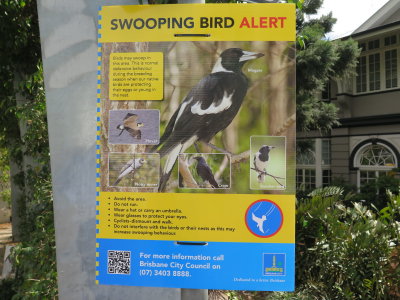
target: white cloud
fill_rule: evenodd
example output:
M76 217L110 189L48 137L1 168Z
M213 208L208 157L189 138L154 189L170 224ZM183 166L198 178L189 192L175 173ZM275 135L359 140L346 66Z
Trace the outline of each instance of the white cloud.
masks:
M323 7L319 10L318 15L323 15L332 12L337 21L333 29L333 32L329 34L329 39L334 39L349 35L362 24L378 10L385 4L390 0L324 0Z

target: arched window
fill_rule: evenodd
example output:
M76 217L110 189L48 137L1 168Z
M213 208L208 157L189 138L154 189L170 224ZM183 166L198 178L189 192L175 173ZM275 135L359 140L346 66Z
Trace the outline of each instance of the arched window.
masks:
M354 158L354 165L358 170L358 185L359 187L369 182L374 181L379 177L388 173L391 169L395 168L398 164L396 156L392 149L383 143L378 142L374 143L366 144L359 148Z

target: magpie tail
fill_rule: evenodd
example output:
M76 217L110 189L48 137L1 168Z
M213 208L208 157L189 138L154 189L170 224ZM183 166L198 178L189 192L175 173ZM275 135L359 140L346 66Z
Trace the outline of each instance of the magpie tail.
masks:
M158 151L160 154L160 158L167 154L167 156L162 174L160 178L159 188L159 192L161 192L165 190L167 182L172 172L174 166L178 158L180 152L182 148L182 144L179 144L174 147L169 147L165 146Z
M114 182L113 186L119 185L118 184L121 180L123 178L119 178Z
M159 141L158 145L154 145L150 150L150 153L152 153L156 152L158 148L166 142L170 136L173 130L177 116L179 112L179 108L178 108L173 115L169 121L165 130ZM160 152L162 150L161 148ZM163 146L162 148L164 148Z
M164 192L166 188L168 180L172 172L171 170L170 172L169 172L165 174L161 175L158 189L158 192Z

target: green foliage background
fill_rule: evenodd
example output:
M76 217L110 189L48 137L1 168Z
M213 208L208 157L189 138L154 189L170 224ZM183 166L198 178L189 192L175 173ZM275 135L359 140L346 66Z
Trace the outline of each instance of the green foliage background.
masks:
M45 98L43 80L37 10L37 4L35 0L17 1L4 0L0 2L0 120L0 132L1 174L2 178L9 168L8 162L12 161L18 166L20 171L11 178L21 191L23 196L19 199L20 207L20 242L14 248L12 252L12 260L15 271L15 278L0 282L0 299L54 299L57 295L54 222L47 126ZM23 103L17 103L16 96L28 99ZM28 165L23 162L27 156L33 163ZM25 134L21 135L20 127L25 127Z
M389 202L382 210L371 209L359 202L353 202L354 194L343 195L343 188L329 187L313 191L308 198L298 199L296 210L296 289L295 293L271 292L229 292L229 299L304 300L360 299L364 300L383 299L399 299L400 293L400 261L399 257L400 249L399 241L400 235L400 195L388 194Z
M24 156L31 156L37 162L12 178L24 190L21 230L21 242L13 249L13 259L16 275L14 279L4 280L0 283L0 299L57 299L55 244L52 193L51 189L47 127L36 4L34 0L17 1L3 0L0 4L0 160L2 182L7 182L9 159L22 166ZM394 299L400 297L399 227L400 215L400 196L388 195L389 202L384 202L378 209L360 203L349 195L344 195L341 189L330 188L317 191L310 196L297 200L296 241L297 245L296 282L296 293L246 292L226 292L231 299ZM297 80L298 122L299 129L306 130L314 129L327 130L337 122L336 108L332 104L322 102L315 96L332 76L339 78L347 75L354 66L359 50L352 40L332 42L324 39L324 34L331 30L334 19L329 15L316 20L306 21L305 14L315 14L323 0L288 0L296 3L298 8L297 23L298 41ZM15 96L19 93L29 100L23 105L17 105ZM20 136L20 123L27 127L26 135Z

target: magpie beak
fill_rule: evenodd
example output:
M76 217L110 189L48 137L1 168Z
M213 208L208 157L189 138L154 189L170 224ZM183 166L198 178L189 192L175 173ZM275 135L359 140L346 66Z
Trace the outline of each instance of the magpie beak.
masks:
M264 173L266 172L267 166L269 159L269 154L271 150L275 148L275 146L273 146L263 145L255 155L253 160L254 168L259 174L258 176L258 180L260 183L264 182L266 173L265 175Z
M129 174L133 174L139 169L146 163L145 159L141 158L137 158L139 159L134 159L130 160L121 168L120 173L117 179L114 183L113 186L117 186L120 181L126 176Z
M118 136L119 136L124 132L122 131L127 130L131 136L140 140L141 138L141 131L139 128L143 127L145 125L142 123L138 123L137 120L139 118L137 114L128 113L124 118L122 123L117 126L117 129L121 130Z
M216 181L211 169L203 157L199 156L193 158L197 160L196 172L202 179L204 181L208 181L214 189L219 187L217 181Z
M264 56L264 54L260 53L245 51L243 51L243 55L241 56L239 60L240 62L244 62L250 60L251 60Z
M194 86L182 102L169 121L163 134L160 140L160 144L154 147L151 152L158 150L160 157L167 156L163 171L160 180L159 191L163 191L179 154L183 152L197 141L209 142L217 133L225 129L232 121L238 112L241 106L248 89L248 79L242 72L242 67L247 61L261 57L263 54L245 51L238 48L229 48L222 52L211 73L200 80L198 84Z

